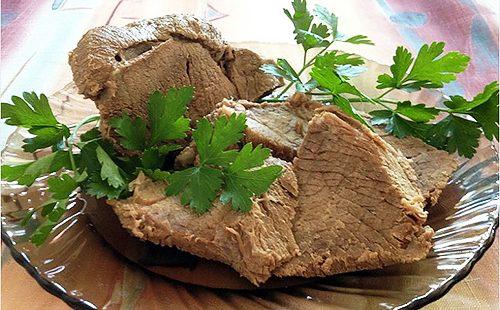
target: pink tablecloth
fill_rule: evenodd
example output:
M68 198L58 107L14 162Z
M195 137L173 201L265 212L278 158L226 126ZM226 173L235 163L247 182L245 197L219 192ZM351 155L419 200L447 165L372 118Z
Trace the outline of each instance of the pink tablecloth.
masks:
M310 7L315 3L320 3L330 8L339 15L341 28L348 32L360 32L367 35L377 43L376 48L368 51L376 58L381 58L387 62L396 45L403 44L415 51L424 43L437 40L447 42L448 50L459 50L470 55L473 59L469 68L460 78L444 90L449 93L459 93L468 96L474 95L487 83L498 78L498 7L496 0L366 0L328 1L309 1ZM289 1L255 1L201 0L181 1L167 1L168 5L160 6L156 3L164 1L133 0L110 1L54 0L3 0L2 5L2 63L8 65L12 58L19 59L22 54L25 60L38 53L47 53L47 49L57 44L64 45L69 50L81 34L86 25L91 25L95 14L94 9L103 5L112 6L113 14L102 23L125 23L135 19L175 12L194 13L215 21L216 26L222 25L223 30L230 20L238 19L247 21L248 25L245 29L231 29L227 39L234 41L292 41L290 25L283 22L284 16L281 9L290 5ZM8 92L10 78L16 74L15 70L4 69L2 64L2 95ZM130 7L138 8L136 12L123 12ZM17 68L24 63L16 61ZM160 10L148 9L159 6Z

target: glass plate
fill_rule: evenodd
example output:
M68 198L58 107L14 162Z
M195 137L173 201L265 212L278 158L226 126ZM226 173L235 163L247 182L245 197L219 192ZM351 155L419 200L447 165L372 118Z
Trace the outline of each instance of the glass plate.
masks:
M45 244L38 248L29 243L28 236L34 229L34 224L22 228L19 223L26 209L39 205L46 198L44 178L38 180L30 189L10 183L3 183L2 194L2 240L9 248L15 260L25 268L43 288L75 308L96 309L135 308L147 309L158 308L212 308L216 309L235 308L249 309L256 308L291 308L296 309L355 308L371 309L388 308L406 309L425 305L441 297L456 283L465 277L492 243L498 223L498 165L496 152L487 141L483 141L477 155L473 159L463 162L450 181L436 206L430 208L428 223L435 229L434 248L426 259L412 264L394 266L380 270L359 272L337 275L283 288L248 290L213 289L174 281L142 268L126 259L111 248L95 230L88 217L89 203L76 193L71 198L70 212L57 227L55 232ZM71 84L49 98L60 121L70 123L96 111L93 103L76 95L75 86ZM18 130L12 134L2 155L3 162L11 164L31 159L31 155L22 152L20 148L22 139L26 137L26 132ZM415 101L435 104L439 103L441 96L431 92L425 92ZM221 271L217 268L210 268L201 276L214 277ZM177 250L168 255L179 255ZM40 218L35 214L34 223Z

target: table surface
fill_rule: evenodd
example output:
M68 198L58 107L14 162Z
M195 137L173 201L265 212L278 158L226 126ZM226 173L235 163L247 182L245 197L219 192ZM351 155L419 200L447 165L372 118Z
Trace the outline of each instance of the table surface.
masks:
M293 41L290 24L282 12L282 8L289 6L288 0L268 1L263 0L243 1L217 0L162 1L144 0L41 0L37 1L21 0L3 0L2 5L1 98L4 102L12 95L28 90L51 93L59 89L72 79L67 62L67 54L87 29L104 24L122 25L141 18L147 18L172 13L190 13L207 18L221 31L227 40L244 46L246 42L289 43ZM428 0L401 1L391 0L357 0L329 2L325 1L308 1L322 4L335 12L340 18L341 29L353 34L361 33L369 36L378 45L356 49L355 52L382 63L389 63L396 45L405 45L414 50L424 41L433 40L438 36L452 47L472 55L476 59L458 81L446 90L457 92L470 96L479 90L481 86L498 78L498 15L496 1L478 0L459 6L460 0L446 0L446 11L440 11L441 5L430 5ZM425 307L429 309L499 309L499 294L498 289L499 243L498 234L493 245L464 280L457 284L443 298ZM1 307L7 310L16 309L68 309L66 304L43 290L12 258L6 248L2 245L2 264ZM449 19L452 9L462 13L453 33L446 30L443 20ZM10 131L2 124L0 135L0 145L4 145Z

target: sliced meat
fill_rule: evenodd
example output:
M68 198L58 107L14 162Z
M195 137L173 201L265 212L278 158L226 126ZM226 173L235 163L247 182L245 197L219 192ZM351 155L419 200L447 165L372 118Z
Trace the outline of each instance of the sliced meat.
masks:
M281 85L277 83L276 79L272 78L261 70L256 70L264 64L273 64L274 62L270 60L263 60L255 53L247 49L241 49L237 50L229 49L225 55L224 64L227 77L236 88L238 95L237 97L248 100L253 101L272 92L276 88Z
M437 149L414 137L407 137L400 139L392 135L387 134L380 128L375 131L387 142L401 151L406 158L408 158L417 175L417 185L421 191L424 197L430 205L435 205L442 191L446 186L449 179L453 172L457 169L458 165L457 158L445 151Z
M189 115L192 120L196 120L212 111L215 105L224 98L236 98L254 100L282 85L281 81L270 75L264 74L258 67L267 62L251 51L245 50L235 50L224 42L219 32L211 25L193 16L181 15L169 15L162 17L132 23L123 27L105 26L92 29L85 34L71 53L69 58L74 80L80 92L95 101L103 120L102 130L105 135L110 136L107 120L111 117L125 113L147 119L146 104L148 96L155 90L165 91L171 87L192 86L196 89L194 98L189 107Z
M266 103L258 104L242 100L236 101L226 100L219 104L219 109L216 113L230 114L234 112L245 113L247 117L246 139L251 142L260 143L272 149L274 156L290 161L296 156L298 148L301 144L304 136L307 131L308 123L314 115L322 111L334 111L336 107L326 107L319 103L312 101L303 94L295 94L288 103ZM434 205L437 201L442 190L446 185L448 180L457 167L456 157L446 152L435 148L418 139L411 137L400 139L386 134L381 130L376 130L384 140L402 152L410 162L417 175L416 183L429 204Z
M321 107L322 105L312 102L260 103L255 103L244 100L235 101L229 100L225 100L219 104L215 114L224 114L229 115L233 113L245 113L247 117L247 128L245 132L245 138L246 142L252 142L256 144L262 144L271 149L274 156L289 161L293 160L307 130L308 123L315 114L315 109Z
M311 120L308 131L294 161L293 167L297 178L299 193L297 213L294 221L293 232L301 253L275 270L274 274L280 276L326 276L338 273L367 269L375 269L394 264L411 262L424 258L431 247L432 228L424 225L427 215L423 210L424 200L419 191L409 179L416 178L407 160L398 152L369 129L348 117L327 112L322 112Z
M267 280L274 269L298 254L298 247L292 233L292 219L294 218L297 201L297 183L290 164L278 159L268 159L267 164L278 164L285 167L284 174L272 184L268 192L256 200L249 213L234 212L229 205L223 206L217 201L209 212L199 215L188 207L181 205L178 197L165 197L164 192L166 184L152 181L141 174L133 184L134 190L133 196L125 200L109 201L124 227L130 231L132 235L161 245L173 246L198 256L226 263L256 285Z

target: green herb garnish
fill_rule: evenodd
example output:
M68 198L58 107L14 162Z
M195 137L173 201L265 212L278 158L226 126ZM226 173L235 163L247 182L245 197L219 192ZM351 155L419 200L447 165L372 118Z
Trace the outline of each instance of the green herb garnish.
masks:
M397 89L409 92L419 91L423 88L441 88L446 84L456 80L457 75L465 70L470 60L469 56L456 51L444 52L445 43L439 42L423 45L415 57L407 48L397 47L389 73L379 75L376 88L384 90L379 96L370 97L362 93L351 83L350 79L364 72L364 61L356 55L341 52L337 50L328 51L329 46L340 41L355 44L373 44L366 36L358 35L348 37L338 32L338 18L324 7L317 6L312 14L308 9L305 0L295 0L291 3L295 13L285 10L285 14L293 23L296 42L304 48L302 68L298 69L293 68L286 59L278 59L276 65L270 64L263 65L261 69L265 72L285 79L289 83L275 96L266 97L263 101L286 101L284 94L294 85L296 91L312 95L316 99L327 104L335 105L347 114L365 124L384 125L387 132L401 138L408 136L414 136L438 148L470 158L474 155L478 146L481 130L488 140L498 139L499 125L498 102L499 94L497 81L493 82L486 86L483 92L470 101L460 96L452 96L445 103L443 108L427 107L422 103L403 102L387 99L386 95ZM382 108L371 112L371 118L367 119L357 112L355 105L360 102L369 103ZM308 53L315 48L320 50L308 60ZM309 77L303 79L302 74L309 69Z
M234 149L226 150L231 146L236 144L243 136L243 132L246 127L246 118L244 114L237 115L233 114L229 117L222 116L212 125L206 118L198 121L197 127L193 134L193 139L196 145L200 158L200 165L186 170L174 172L168 179L170 183L166 191L167 195L173 195L182 194L181 199L182 204L188 204L198 212L203 213L212 207L212 202L222 189L220 200L225 204L231 202L232 208L239 211L249 211L252 205L251 196L260 195L266 191L272 183L280 174L282 168L278 166L261 167L270 154L270 150L259 146L253 148L251 143L245 145L240 151Z
M179 139L186 139L191 128L189 120L185 116L187 107L193 96L193 87L171 88L164 94L157 91L151 94L147 104L148 120L130 116L126 114L110 119L109 123L118 137L118 142L114 145L102 137L96 126L81 135L77 142L78 131L83 125L99 122L99 115L90 116L73 126L67 126L56 119L44 95L38 96L33 93L24 93L22 98L12 97L13 104L2 103L2 116L7 124L27 128L35 137L24 140L23 150L30 152L51 147L52 153L28 163L14 166L2 165L2 179L29 186L38 178L53 172L63 171L60 175L51 177L47 181L51 198L41 206L28 210L20 224L26 225L38 210L43 220L31 236L31 242L40 246L47 238L66 212L70 196L79 187L87 194L97 198L118 199L130 195L128 185L142 171L155 180L167 181L166 195L181 195L181 203L190 205L199 214L210 209L215 198L220 194L223 204L231 203L234 210L249 211L252 204L251 197L264 193L280 174L282 167L276 166L261 167L271 151L258 146L254 149L249 143L240 151L228 148L237 145L242 138L246 120L244 115L221 116L212 124L206 119L200 120L192 135L200 156L200 165L179 171L173 171L164 164L169 153L180 149Z

